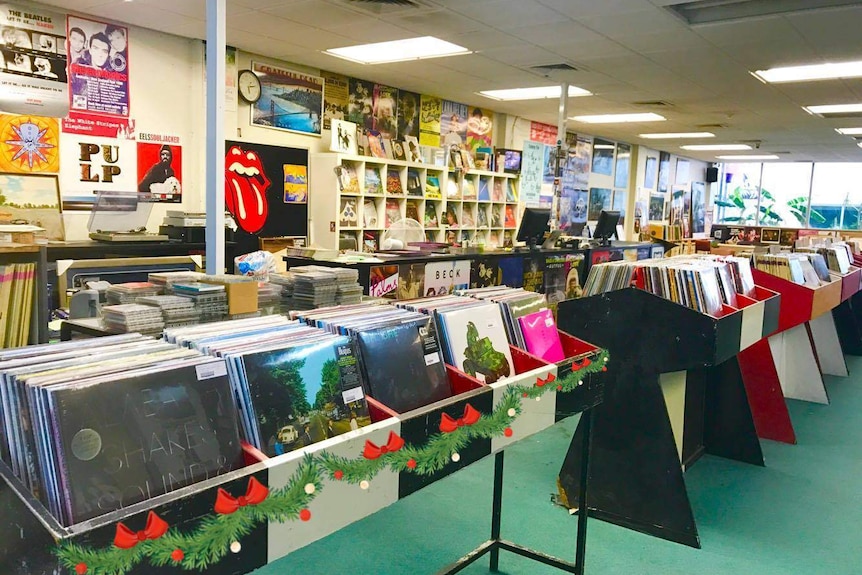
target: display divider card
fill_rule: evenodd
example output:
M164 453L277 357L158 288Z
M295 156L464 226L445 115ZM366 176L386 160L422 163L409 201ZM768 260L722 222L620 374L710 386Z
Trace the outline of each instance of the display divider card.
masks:
M217 375L200 380L197 371L203 360L192 360L172 368L155 367L113 375L109 378L87 380L49 390L50 405L55 418L61 482L68 495L67 508L71 522L77 523L233 470L243 465L236 410L227 375Z

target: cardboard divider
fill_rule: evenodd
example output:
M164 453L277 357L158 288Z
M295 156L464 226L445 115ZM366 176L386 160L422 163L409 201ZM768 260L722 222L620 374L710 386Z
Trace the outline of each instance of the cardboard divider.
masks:
M600 348L561 330L558 330L566 359L562 360L558 365L565 364L571 364L572 360L587 354L595 352Z
M255 447L245 441L241 441L241 446L243 453L243 457L245 465L248 466L269 460L270 458L264 453Z
M366 400L368 407L372 423L376 423L392 417L397 417L398 413L369 396L366 396Z
M510 349L516 374L520 374L539 368L541 368L552 365L550 363L545 361L540 358L520 349L510 345Z
M465 373L452 366L447 364L446 368L453 397L480 388L484 385L480 380Z
M785 331L791 328L802 324L836 307L841 301L842 281L833 281L817 288L812 288L786 280L759 270L753 269L752 273L757 285L780 294L781 298L779 313L779 323L777 331Z
M840 274L842 286L841 295L841 302L848 300L851 297L860 290L860 281L862 281L862 268L851 266L850 271L846 274Z

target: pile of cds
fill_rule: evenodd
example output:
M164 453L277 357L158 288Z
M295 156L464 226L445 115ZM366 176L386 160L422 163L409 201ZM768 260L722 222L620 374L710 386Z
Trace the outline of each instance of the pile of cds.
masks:
M162 295L139 298L139 304L157 307L161 312L166 327L173 327L199 323L201 316L201 312L196 308L194 303L190 298L173 295Z
M153 284L160 286L163 293L168 294L173 293L173 283L183 283L201 281L202 278L206 277L204 273L188 271L174 271L172 272L156 272L148 274L148 281Z
M258 308L261 313L267 315L281 313L282 293L282 286L277 284L266 282L259 282L258 287Z
M128 283L116 284L109 287L106 292L107 304L128 304L135 303L141 297L153 296L161 293L162 289L160 286L149 282L130 282Z
M128 332L138 332L152 335L161 333L165 325L160 309L151 306L138 304L120 304L102 306L102 316L105 326L114 331L123 333Z
M286 313L293 309L293 295L295 283L295 275L291 272L282 272L284 273L270 274L269 279L269 283L281 286L281 313Z
M336 303L342 305L348 305L360 302L363 294L363 288L358 282L358 270L350 268L329 268L327 271L334 273L337 279L337 286Z
M300 268L294 268L295 276L295 282L293 296L293 308L299 310L306 310L335 305L338 287L336 276L329 269L322 271L304 269L312 266L305 266Z
M211 321L223 319L228 313L228 307L227 294L224 285L198 282L173 283L173 290L175 295L191 299L195 307L201 314L200 321Z

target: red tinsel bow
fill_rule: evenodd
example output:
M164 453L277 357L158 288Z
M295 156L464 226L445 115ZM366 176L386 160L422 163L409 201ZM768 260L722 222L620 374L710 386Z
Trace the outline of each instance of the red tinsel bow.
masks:
M244 507L248 505L257 505L263 502L267 497L269 493L269 489L261 484L256 478L250 477L247 489L246 495L235 498L223 489L219 488L217 493L217 497L214 509L217 513L224 515L229 515L237 511L240 507Z
M118 548L123 549L129 549L133 548L139 543L148 540L154 540L160 538L167 532L169 525L154 512L150 511L148 515L145 529L138 532L134 532L122 523L117 523L116 533L114 541L114 545Z
M577 362L573 362L572 365L572 369L573 371L577 371L590 365L592 361L588 358L584 358L584 359L579 365Z
M473 425L480 419L481 415L478 411L469 404L466 404L463 417L456 420L445 413L442 414L439 429L445 433L450 433L455 431L460 427Z
M390 430L387 443L382 446L378 446L370 441L366 440L363 455L366 459L373 460L378 458L388 453L396 452L402 448L405 443L403 439L395 433Z
M536 387L542 387L545 385L550 384L554 382L556 378L553 373L549 373L546 379L543 379L537 376Z

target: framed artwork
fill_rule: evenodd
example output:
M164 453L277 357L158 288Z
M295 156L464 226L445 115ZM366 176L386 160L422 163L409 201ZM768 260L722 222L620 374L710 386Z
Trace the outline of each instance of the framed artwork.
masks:
M610 176L613 175L614 151L616 146L613 142L596 138L593 143L592 172L598 174Z
M322 77L310 75L259 62L252 62L252 70L259 76L261 83L261 98L251 106L251 124L258 126L283 130L321 137L323 110L323 95L324 81Z
M628 186L631 157L631 145L619 143L617 146L617 159L615 167L615 181L614 186L618 188L623 188Z
M657 170L658 160L654 157L647 157L646 159L644 179L643 187L651 190L655 190L657 186Z
M776 244L780 243L781 235L781 230L778 228L762 228L760 238L761 243L772 244Z
M0 214L4 220L31 224L45 229L45 236L51 240L64 240L65 236L58 179L57 175L8 173L0 173Z

